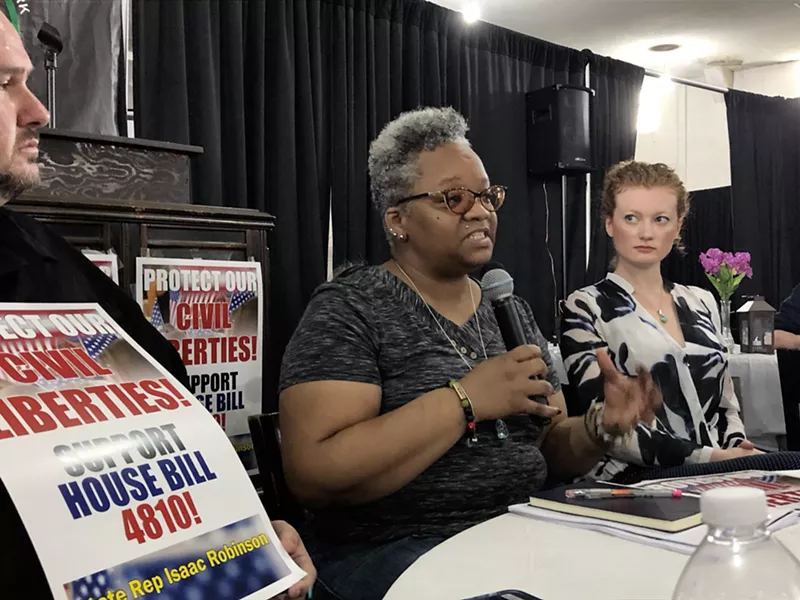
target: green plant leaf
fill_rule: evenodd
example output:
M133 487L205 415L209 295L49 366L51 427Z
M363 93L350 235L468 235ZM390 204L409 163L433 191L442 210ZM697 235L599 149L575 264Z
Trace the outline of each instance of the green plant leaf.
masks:
M732 274L730 270L727 265L723 264L720 268L720 280L722 285L727 288L732 278Z
M716 276L706 273L706 275L713 285L717 292L723 300L727 299L730 297L726 297L723 289L719 280Z

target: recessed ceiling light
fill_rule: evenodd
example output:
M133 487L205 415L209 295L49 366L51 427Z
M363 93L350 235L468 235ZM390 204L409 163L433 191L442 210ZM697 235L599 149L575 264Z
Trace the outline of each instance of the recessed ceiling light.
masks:
M480 6L476 3L468 3L461 12L466 23L474 23L481 18L481 13Z
M660 44L649 47L648 50L654 52L670 52L678 49L681 47L679 44L669 43L664 44Z

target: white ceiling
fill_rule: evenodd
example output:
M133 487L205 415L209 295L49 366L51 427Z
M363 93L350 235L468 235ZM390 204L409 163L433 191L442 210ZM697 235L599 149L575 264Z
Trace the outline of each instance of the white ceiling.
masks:
M702 79L707 62L722 59L739 59L746 67L800 59L800 9L793 0L431 0L452 10L462 10L467 3L479 4L482 20L549 41L578 49L588 48L596 53L613 57L672 75ZM660 43L680 43L683 48L669 53L653 53L646 49Z

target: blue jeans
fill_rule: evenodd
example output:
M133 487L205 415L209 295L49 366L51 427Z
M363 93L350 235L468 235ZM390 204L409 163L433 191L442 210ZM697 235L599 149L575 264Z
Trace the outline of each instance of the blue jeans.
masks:
M318 578L313 595L314 600L380 600L403 572L421 556L445 540L445 538L425 538L407 537L395 541L380 543L331 544L324 541L311 539L307 545L318 572Z

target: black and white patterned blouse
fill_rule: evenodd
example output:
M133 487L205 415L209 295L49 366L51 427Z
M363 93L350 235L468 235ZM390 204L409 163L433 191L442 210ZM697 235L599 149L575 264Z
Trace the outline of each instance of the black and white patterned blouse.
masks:
M583 409L594 403L603 401L603 385L595 354L597 349L606 349L616 366L622 373L633 376L639 364L647 367L663 394L664 401L652 424L639 424L634 434L619 440L606 456L589 475L599 479L610 479L630 466L663 467L709 462L713 448L738 446L745 438L738 401L735 395L721 338L720 316L714 296L701 288L665 283L674 301L685 342L683 348L633 296L633 286L617 274L610 274L602 282L575 292L568 298L563 316L561 349L569 380Z

